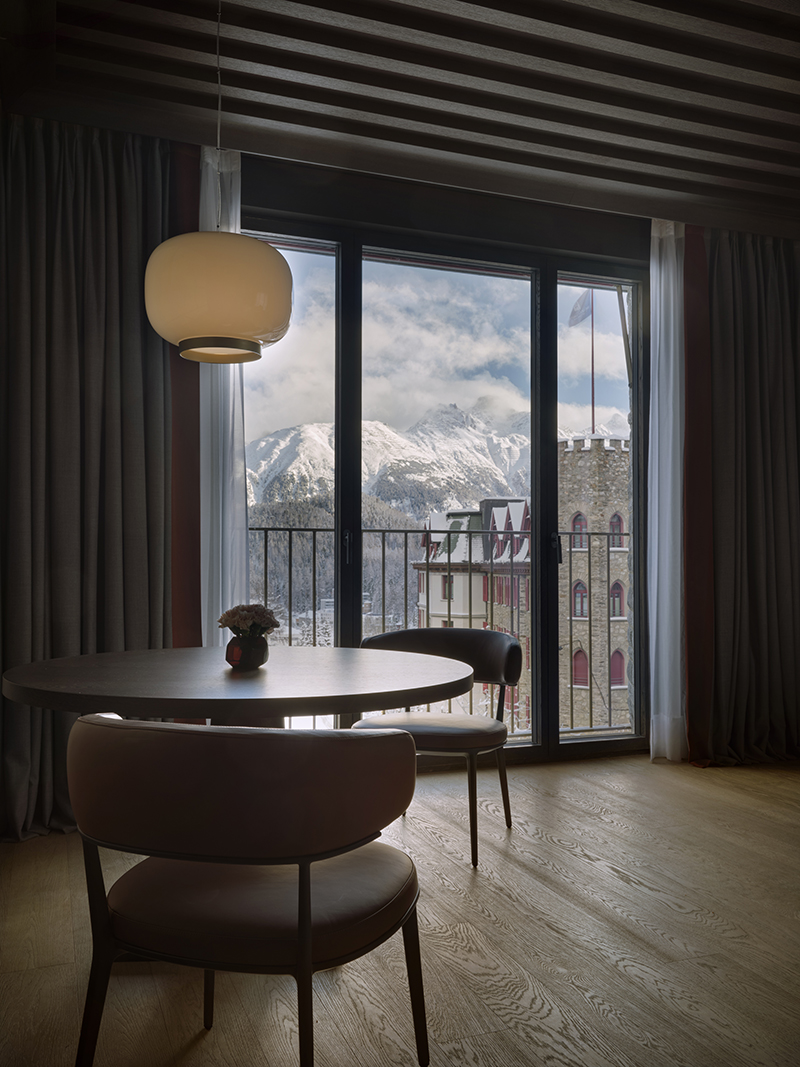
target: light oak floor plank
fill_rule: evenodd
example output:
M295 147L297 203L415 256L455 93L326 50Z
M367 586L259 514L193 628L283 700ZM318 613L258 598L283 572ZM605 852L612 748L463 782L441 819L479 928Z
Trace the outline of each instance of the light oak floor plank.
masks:
M567 763L508 767L514 827L504 825L496 770L479 771L480 868L470 867L464 771L421 773L409 813L386 831L384 839L409 852L417 863L422 891L419 912L433 1067L798 1067L800 1033L800 764L701 769L627 756ZM78 835L54 834L18 845L0 845L0 1063L13 1067L68 1067L73 1059L92 951ZM96 1060L97 1067L297 1067L295 982L283 976L218 975L215 1024L208 1034L202 1027L202 974L166 964L120 964L114 969ZM315 978L316 1059L320 1067L401 1067L417 1063L401 938L396 935L368 957ZM139 859L103 852L107 885Z

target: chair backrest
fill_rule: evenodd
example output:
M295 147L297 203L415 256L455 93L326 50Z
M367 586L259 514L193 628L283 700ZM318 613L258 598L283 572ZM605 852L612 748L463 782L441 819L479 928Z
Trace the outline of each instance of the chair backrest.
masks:
M105 715L87 715L75 721L68 742L67 766L70 797L80 831L88 840L127 852L232 862L270 862L316 856L348 847L376 834L406 810L414 793L416 765L414 740L402 731L352 731L292 730L204 726L133 721Z
M475 682L514 686L519 681L522 665L522 653L519 641L512 636L491 630L460 628L431 627L393 631L365 638L361 647L420 653L455 659L468 663L472 667Z

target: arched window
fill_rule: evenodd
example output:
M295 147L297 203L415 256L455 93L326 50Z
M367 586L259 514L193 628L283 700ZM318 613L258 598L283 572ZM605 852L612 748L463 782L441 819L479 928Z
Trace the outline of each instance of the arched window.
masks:
M624 547L623 534L623 521L621 516L617 512L611 518L609 527L610 531L610 548L620 548Z
M589 675L588 668L588 659L586 654L583 650L579 650L573 654L572 675L573 686L588 687L588 679Z
M588 604L587 587L582 581L578 581L573 585L572 608L572 614L574 618L584 618L588 617Z
M615 686L622 687L626 685L625 674L625 662L623 653L619 650L615 650L611 657L610 666L610 682L611 686Z
M584 550L588 548L588 525L586 517L581 513L577 513L572 520L572 545L573 549L577 549Z
M624 617L624 594L621 582L616 582L611 586L610 593L610 614L612 618L617 618Z

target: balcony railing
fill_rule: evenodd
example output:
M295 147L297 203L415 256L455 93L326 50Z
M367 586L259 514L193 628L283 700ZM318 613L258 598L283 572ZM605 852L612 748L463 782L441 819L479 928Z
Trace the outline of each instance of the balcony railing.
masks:
M631 733L633 718L633 602L632 569L629 552L630 534L618 531L559 531L562 563L559 572L559 643L560 727L562 736L598 733Z
M531 531L461 530L457 529L424 530L416 529L371 529L362 531L363 585L362 631L365 636L394 629L422 626L486 627L517 635L523 648L523 674L518 687L508 691L506 719L512 739L527 740L532 736L531 636ZM574 735L629 731L627 672L622 686L612 684L613 652L620 651L626 665L630 662L629 638L618 642L621 618L611 617L610 585L617 572L625 572L620 581L627 611L630 581L619 561L627 556L628 534L583 533L576 545L570 532L561 532L565 566L561 566L559 606L560 720L562 734ZM334 530L329 528L251 527L251 599L269 604L282 623L270 640L288 644L333 645L334 636ZM464 711L491 713L494 689L477 686L465 701ZM572 617L575 582L581 581L587 587L577 606L584 614ZM586 679L575 672L577 651L586 656ZM597 622L604 617L606 638L598 638ZM596 606L600 598L606 601L605 613Z

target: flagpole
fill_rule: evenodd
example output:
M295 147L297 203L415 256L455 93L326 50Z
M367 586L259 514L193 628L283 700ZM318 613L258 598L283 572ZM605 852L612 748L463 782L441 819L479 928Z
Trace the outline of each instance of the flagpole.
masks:
M594 339L594 290L590 288L591 312L591 393L592 415L592 434L594 435L596 431L595 416L595 379L594 366L595 362Z

